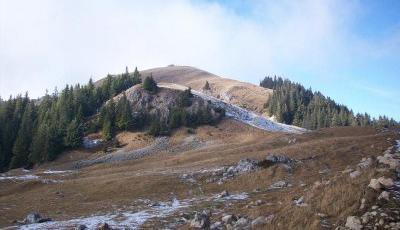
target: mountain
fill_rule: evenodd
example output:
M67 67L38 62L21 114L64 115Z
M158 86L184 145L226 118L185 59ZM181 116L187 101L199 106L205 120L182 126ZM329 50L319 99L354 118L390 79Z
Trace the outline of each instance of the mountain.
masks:
M238 81L226 78L223 78L200 69L188 66L177 66L171 65L171 66L149 69L140 72L144 76L148 76L151 74L157 82L172 83L190 87L197 91L202 91L202 90L208 80L210 87L207 93L208 93L212 96L222 100L228 103L234 104L246 109L260 113L264 112L264 105L272 93L272 90L261 87L248 83Z
M110 75L99 81L82 86L68 86L59 93L45 96L37 103L26 97L17 97L7 101L0 101L0 162L12 161L14 167L5 167L4 173L0 174L0 229L249 229L400 229L400 176L400 129L397 125L385 126L362 125L322 128L309 130L277 122L264 115L264 104L272 94L276 105L286 94L285 87L266 88L219 77L192 67L169 66L161 68ZM321 94L311 95L322 103Z

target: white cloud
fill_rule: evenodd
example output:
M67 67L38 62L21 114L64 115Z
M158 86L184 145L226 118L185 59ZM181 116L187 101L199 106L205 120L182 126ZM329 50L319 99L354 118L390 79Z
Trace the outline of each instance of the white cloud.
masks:
M109 72L122 72L127 64L131 69L136 65L141 69L172 64L192 65L222 75L256 83L265 73L276 72L285 74L285 70L295 67L300 67L315 73L326 73L346 63L346 55L353 51L347 41L358 5L347 1L259 1L255 3L249 17L244 17L216 3L184 1L80 1L66 0L54 1L38 0L14 1L0 0L0 95L4 97L28 90L34 97L42 95L46 88L52 90L54 86L62 87L67 83L86 82L91 75L96 79L103 77Z

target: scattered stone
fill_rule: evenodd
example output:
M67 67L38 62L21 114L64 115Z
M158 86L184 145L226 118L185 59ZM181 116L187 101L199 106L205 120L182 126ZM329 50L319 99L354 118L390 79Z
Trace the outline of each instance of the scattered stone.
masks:
M329 215L322 213L317 213L317 216L321 218L325 218Z
M390 193L386 191L384 191L379 195L378 200L379 200L383 199L389 201L389 197Z
M195 228L203 229L204 228L209 228L210 226L210 212L206 211L201 212L203 213L198 213L196 212L194 217L191 221L190 223L190 227Z
M304 198L302 195L300 198L296 199L293 201L296 206L301 206L299 207L306 206L308 205L305 203L304 202Z
M279 189L284 188L288 186L288 183L285 181L278 181L269 186L269 189Z
M350 229L353 230L361 230L363 227L363 225L362 225L359 217L354 216L351 216L347 217L347 218L345 226Z

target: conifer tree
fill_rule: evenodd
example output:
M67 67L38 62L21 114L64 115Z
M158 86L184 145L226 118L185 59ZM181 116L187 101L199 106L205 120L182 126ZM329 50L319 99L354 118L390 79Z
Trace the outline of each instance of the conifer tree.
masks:
M144 82L143 83L143 89L144 89L153 93L156 93L158 89L157 83L154 80L152 76L152 75L150 76L145 78Z
M127 99L125 92L123 92L123 94L120 100L118 101L116 109L116 125L118 128L119 129L127 130L131 127L133 120L132 113L130 105L130 103Z
M21 125L19 129L17 138L14 144L13 151L13 157L10 164L10 168L17 168L28 164L28 158L30 151L30 147L32 140L33 131L34 113L33 103L32 102L27 105L22 118Z
M79 118L74 118L67 127L65 136L64 141L66 147L75 148L80 146L82 142L83 136L83 132L79 122Z

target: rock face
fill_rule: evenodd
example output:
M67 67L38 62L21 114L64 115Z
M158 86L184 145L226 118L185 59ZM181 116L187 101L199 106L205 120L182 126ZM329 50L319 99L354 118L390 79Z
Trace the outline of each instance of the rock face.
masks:
M140 85L136 85L125 91L126 93L127 99L131 102L132 110L136 112L139 111L155 116L161 120L166 120L170 116L170 112L175 108L179 106L180 91L178 90L163 88L159 88L157 94L154 94L145 90ZM191 100L190 106L185 107L185 111L189 114L196 114L198 111L209 110L211 115L213 119L217 119L221 116L221 112L217 111L208 101L206 101L199 97L193 96ZM117 102L122 95L119 95L114 98Z
M201 213L195 213L195 215L193 219L192 219L190 223L190 227L195 228L202 229L209 228L210 226L210 214L208 211L204 211Z
M353 230L361 230L363 226L362 226L360 218L359 218L355 216L349 216L346 221L346 225L345 226L350 229Z

